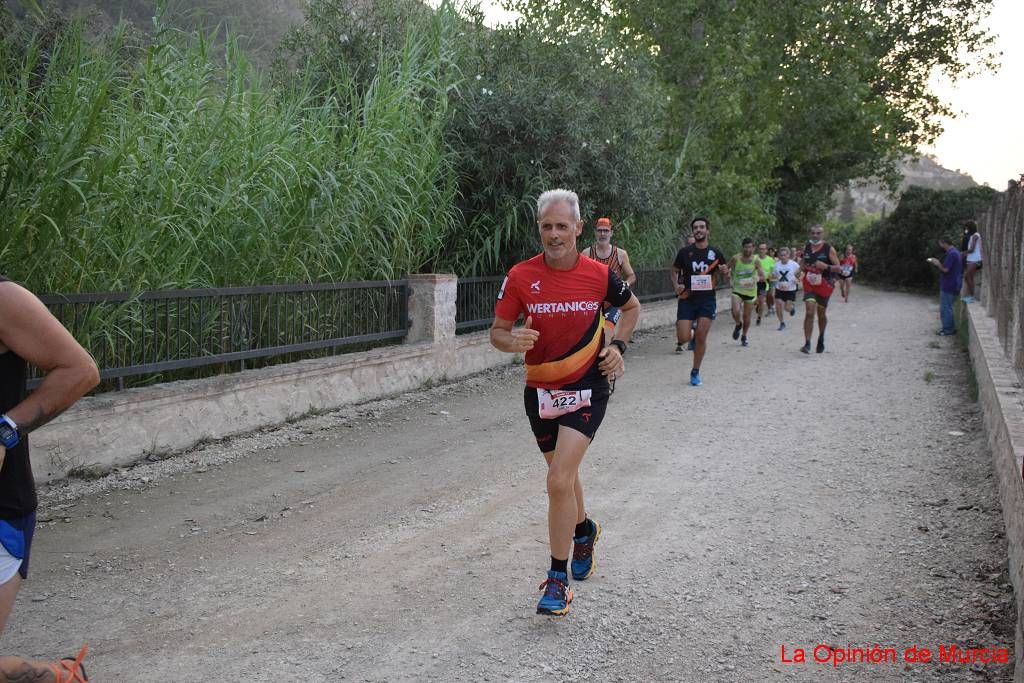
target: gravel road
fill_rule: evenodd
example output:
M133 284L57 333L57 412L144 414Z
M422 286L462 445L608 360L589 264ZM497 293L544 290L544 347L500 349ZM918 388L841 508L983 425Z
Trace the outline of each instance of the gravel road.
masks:
M1006 546L992 465L970 391L965 354L952 339L936 337L937 303L922 297L854 286L852 303L832 303L828 352L803 356L799 315L783 333L771 325L752 328L749 349L732 342L727 314L714 325L701 388L688 387L689 357L673 355L674 332L666 327L637 337L604 424L583 465L590 512L604 525L595 576L574 586L577 596L569 617L548 619L533 613L547 562L545 472L521 407L520 366L364 406L304 419L272 431L218 443L91 482L74 481L44 489L31 578L19 598L0 651L47 658L91 644L87 661L93 681L577 681L1010 681L1012 665L904 664L904 648L949 646L1006 648L1013 662L1013 602L1005 570ZM819 643L841 648L894 647L899 663L823 665L812 660ZM808 663L783 663L782 646L790 660L803 647Z

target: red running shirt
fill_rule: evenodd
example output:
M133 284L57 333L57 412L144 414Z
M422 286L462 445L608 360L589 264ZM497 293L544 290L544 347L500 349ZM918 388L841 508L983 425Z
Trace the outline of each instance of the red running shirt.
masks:
M495 312L498 318L514 321L521 315L533 318L532 327L540 333L535 345L525 356L527 386L537 388L556 389L578 385L586 389L592 380L601 381L596 359L603 346L603 302L622 307L633 296L628 286L606 266L581 254L571 270L555 270L546 265L543 253L512 266L499 292Z

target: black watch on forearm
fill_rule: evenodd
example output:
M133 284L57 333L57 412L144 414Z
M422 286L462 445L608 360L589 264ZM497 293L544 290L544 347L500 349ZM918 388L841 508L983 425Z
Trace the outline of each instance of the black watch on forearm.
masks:
M611 341L609 345L614 346L619 350L620 354L624 356L626 352L627 346L625 342L618 339L616 339Z

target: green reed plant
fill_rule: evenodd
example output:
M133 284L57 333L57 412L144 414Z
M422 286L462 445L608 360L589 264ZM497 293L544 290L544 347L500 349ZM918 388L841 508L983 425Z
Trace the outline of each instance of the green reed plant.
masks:
M0 213L5 238L0 244L0 269L38 291L83 291L215 286L255 283L394 278L419 269L436 257L454 227L454 184L442 135L448 118L446 91L457 72L444 60L446 26L440 20L409 36L400 54L383 54L371 86L357 90L346 73L336 73L327 91L315 91L302 81L287 89L269 88L231 39L218 43L212 34L159 29L147 45L135 45L122 30L102 40L87 39L79 22L0 46Z

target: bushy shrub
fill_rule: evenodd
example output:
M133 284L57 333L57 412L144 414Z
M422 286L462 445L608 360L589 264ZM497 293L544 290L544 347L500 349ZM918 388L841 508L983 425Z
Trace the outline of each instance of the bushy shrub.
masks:
M937 281L935 269L925 262L928 257L942 255L937 240L941 237L948 237L959 247L964 221L974 218L989 205L996 191L987 187L978 187L962 190L932 190L913 186L903 194L897 207L887 218L878 221L855 238L862 274L870 280L901 287L934 289Z

